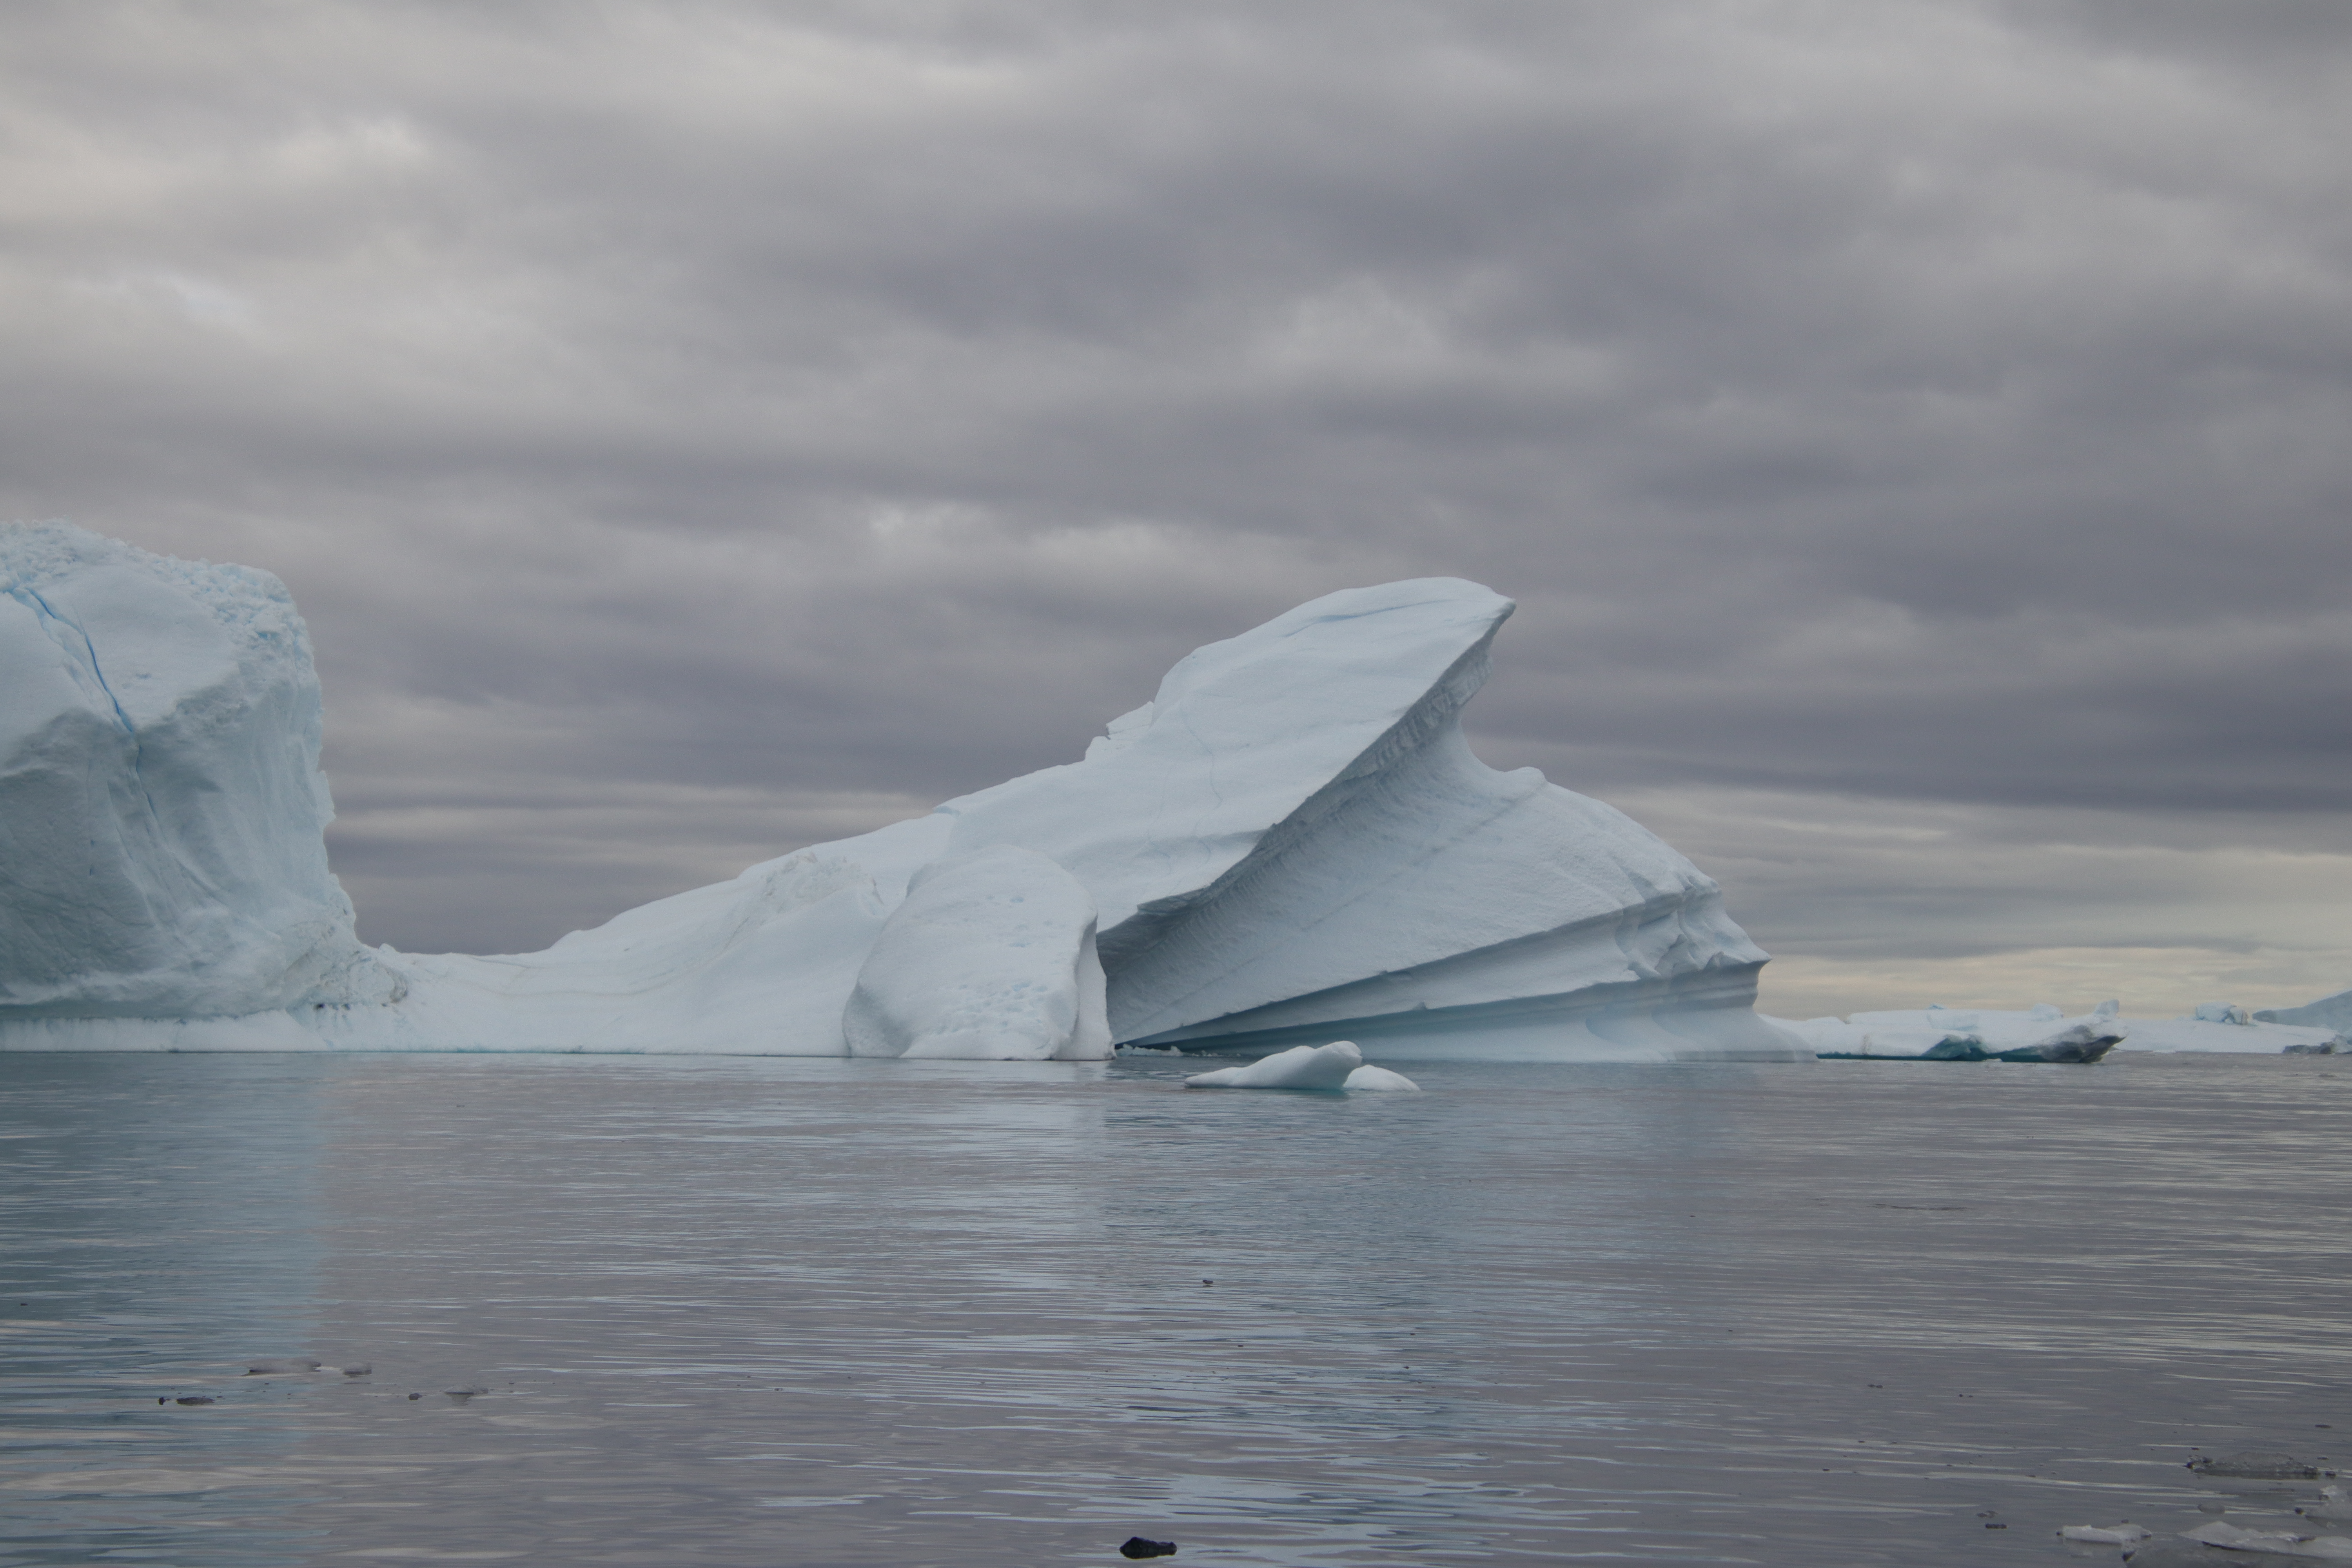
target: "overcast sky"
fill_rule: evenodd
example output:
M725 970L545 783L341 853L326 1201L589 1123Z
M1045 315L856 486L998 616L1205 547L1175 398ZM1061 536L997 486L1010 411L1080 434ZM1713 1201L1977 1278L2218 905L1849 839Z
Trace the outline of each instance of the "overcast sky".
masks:
M2352 985L2352 15L2340 0L1717 0L1118 4L52 3L26 0L0 25L0 514L68 520L166 552L258 564L286 578L311 626L327 693L334 856L368 938L417 950L528 950L641 900L1074 754L1181 654L1331 588L1425 574L1474 577L1520 601L1472 727L1481 754L1623 805L1724 881L1734 914L1774 953L1764 1005L1799 1015L1879 1005L2293 1003Z

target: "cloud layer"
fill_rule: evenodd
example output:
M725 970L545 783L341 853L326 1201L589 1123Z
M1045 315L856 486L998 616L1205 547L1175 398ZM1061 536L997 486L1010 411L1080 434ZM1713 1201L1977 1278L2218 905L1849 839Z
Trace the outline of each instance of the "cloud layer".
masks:
M1484 753L1634 806L1726 880L1739 913L1818 1005L1900 1004L1944 973L1965 988L2109 952L2126 1002L2175 1005L2189 973L2285 991L2352 984L2352 940L2317 888L2352 850L2352 527L2351 19L2333 3L1665 0L1654 5L60 5L21 8L0 74L0 513L71 519L162 550L263 564L288 578L312 625L329 691L339 860L372 937L417 948L529 948L640 900L1073 753L1184 651L1335 586L1435 572L1485 580L1523 603L1475 721Z

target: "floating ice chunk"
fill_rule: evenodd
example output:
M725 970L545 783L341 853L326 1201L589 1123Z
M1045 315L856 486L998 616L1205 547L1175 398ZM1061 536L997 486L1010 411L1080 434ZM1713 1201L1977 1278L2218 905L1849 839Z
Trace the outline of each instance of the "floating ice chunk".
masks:
M1246 1065L1192 1076L1185 1080L1188 1087L1247 1089L1339 1089L1346 1088L1351 1075L1363 1067L1360 1050L1353 1042L1339 1041L1318 1047L1297 1046Z
M2079 1525L2062 1527L2057 1532L2061 1539L2076 1542L2130 1546L2153 1538L2154 1532L2134 1524L2126 1522L2111 1527Z
M933 863L911 879L907 898L882 925L844 1013L844 1030L852 1055L979 1059L1097 1059L1111 1056L1102 972L1095 943L1095 904L1084 888L1051 858L1013 846L999 845Z
M246 1376L264 1376L310 1373L320 1371L323 1364L315 1358L294 1357L258 1360L250 1363Z
M2330 1485L2321 1488L2321 1498L2318 1503L2298 1508L2297 1511L2306 1517L2332 1521L2352 1521L2352 1497L2342 1486Z
M2191 1016L2197 1021L2242 1026L2250 1025L2252 1021L2247 1010L2242 1005L2226 1003L2203 1003L2196 1005Z
M2305 1536L2288 1531L2253 1531L2231 1525L2224 1521L2215 1521L2181 1533L2184 1539L2225 1550L2273 1553L2284 1556L2352 1563L2352 1536Z
M1373 1065L1366 1065L1356 1069L1348 1076L1343 1087L1351 1091L1398 1091L1419 1092L1419 1085L1410 1079L1397 1072Z

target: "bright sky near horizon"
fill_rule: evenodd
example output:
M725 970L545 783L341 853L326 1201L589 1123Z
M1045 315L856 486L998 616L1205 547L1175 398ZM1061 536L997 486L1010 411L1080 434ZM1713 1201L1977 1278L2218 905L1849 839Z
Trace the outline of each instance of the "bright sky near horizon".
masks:
M257 564L287 579L311 626L327 693L335 859L371 939L415 950L517 951L805 842L859 831L1079 751L1184 652L1331 588L1427 574L1474 577L1521 602L1471 724L1480 754L1622 805L1725 882L1732 912L1774 953L1763 1005L1788 1015L1916 1005L2291 1005L2352 984L2352 16L2337 0L1698 0L1203 5L147 3L14 5L0 57L0 517L67 519L164 552Z

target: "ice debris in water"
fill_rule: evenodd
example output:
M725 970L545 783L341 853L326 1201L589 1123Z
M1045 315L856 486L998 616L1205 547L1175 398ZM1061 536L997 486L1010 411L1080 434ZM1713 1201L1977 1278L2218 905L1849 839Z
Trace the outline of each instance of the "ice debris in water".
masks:
M2291 1557L2352 1563L2352 1536L2305 1536L2289 1531L2254 1531L2234 1526L2223 1521L2215 1521L2183 1533L2183 1538L2201 1544L2231 1551L2270 1553Z
M1418 1085L1399 1073L1363 1064L1360 1050L1353 1042L1342 1040L1318 1047L1299 1046L1246 1065L1194 1075L1185 1080L1187 1087L1322 1090L1351 1089L1418 1091Z
M2352 1497L2344 1487L2330 1485L2322 1487L2320 1501L2316 1504L2299 1507L2296 1511L2309 1518L2335 1521L2352 1521Z
M2129 1546L2153 1538L2154 1532L2135 1524L2125 1522L2115 1526L2106 1527L2085 1525L2063 1526L2057 1532L2061 1539L2075 1542Z
M1298 1046L1243 1066L1214 1070L1187 1077L1187 1087L1246 1089L1337 1089L1344 1088L1350 1074L1363 1065L1360 1051L1351 1041L1339 1041L1319 1047Z
M2231 1479L2317 1479L2321 1473L2315 1466L2287 1454L2270 1451L2248 1451L2221 1457L2200 1456L2188 1461L2185 1468L2205 1476Z
M255 1376L308 1373L321 1370L323 1363L315 1358L302 1357L256 1360L250 1363L245 1375Z

